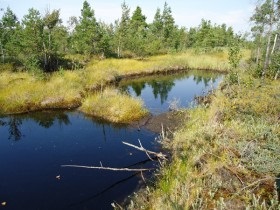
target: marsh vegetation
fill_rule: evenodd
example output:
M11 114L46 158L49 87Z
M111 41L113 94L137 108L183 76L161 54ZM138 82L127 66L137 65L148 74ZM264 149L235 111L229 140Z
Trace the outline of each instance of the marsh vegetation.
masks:
M132 13L126 3L121 4L122 12L120 19L113 24L108 25L95 19L94 10L86 0L83 4L80 17L71 17L68 28L61 23L59 10L48 11L44 14L33 8L20 21L10 8L5 9L0 21L0 53L1 57L0 72L0 126L6 139L19 141L24 135L20 128L31 129L24 126L25 117L16 114L29 113L33 120L45 128L51 127L55 121L61 127L72 124L64 113L44 121L33 112L57 109L78 110L102 120L121 124L139 120L149 112L154 112L147 106L144 98L139 98L148 86L153 91L150 95L160 98L160 104L167 102L169 92L175 84L166 77L156 81L145 78L141 82L141 77L149 75L170 75L176 72L186 72L194 69L225 73L224 80L216 91L212 91L206 103L198 104L180 109L176 100L170 102L181 122L161 140L162 146L171 154L171 158L163 164L152 183L148 183L147 187L133 195L125 208L136 209L279 209L279 193L276 185L280 170L280 136L279 115L280 111L279 84L279 1L267 0L259 2L251 18L253 24L251 41L241 34L235 34L232 28L225 25L217 25L203 19L198 27L188 29L177 27L170 7L165 3L162 11L157 9L152 23L148 23L139 6ZM42 135L33 130L34 138L31 143L37 146L27 150L28 154L19 145L19 155L12 150L14 144L1 143L0 152L10 158L3 165L7 174L22 174L27 168L19 168L16 173L12 173L10 166L19 164L10 154L25 161L32 170L36 170L38 176L34 178L33 187L41 186L39 178L44 169L40 163L31 163L25 158L42 148L35 139ZM76 147L81 143L74 139L69 143L72 150L64 153L67 161L71 161L74 155L82 156L85 163L92 154L86 146ZM53 150L44 150L44 158L56 151L56 144L46 138L44 146L54 145ZM64 148L67 143L65 138L74 138L76 134L66 130L59 148ZM103 125L94 132L101 132L106 142L106 129ZM25 194L16 205L20 206L28 199ZM63 202L77 198L73 194ZM84 145L92 145L86 137ZM88 174L80 173L80 180ZM129 157L132 153L122 150ZM46 183L54 184L45 177ZM111 145L107 148L111 156ZM137 82L129 80L137 77ZM126 137L127 130L121 132ZM75 191L77 184L70 189ZM198 77L197 83L203 82ZM76 150L80 148L85 154ZM78 130L79 134L86 130ZM50 166L54 163L46 161ZM43 203L37 203L36 208ZM51 169L53 174L58 172ZM103 144L96 147L102 148ZM78 120L81 124L86 123Z

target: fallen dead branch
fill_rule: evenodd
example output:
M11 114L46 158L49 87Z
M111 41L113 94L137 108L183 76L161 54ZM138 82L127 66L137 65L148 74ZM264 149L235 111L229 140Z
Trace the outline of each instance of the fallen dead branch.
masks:
M100 162L100 166L93 166L75 165L61 165L61 167L66 167L79 168L94 169L103 170L120 171L126 171L141 172L146 171L153 170L153 168L149 168L149 169L146 168L134 169L126 167L124 168L120 168L104 167L102 164L102 162ZM158 153L145 149L142 145L140 140L138 140L140 145L140 147L134 145L126 142L121 142L126 145L134 148L141 151L145 152L149 159L153 161L153 158L149 155L153 155L159 159L167 160L166 155L165 155L161 153L162 152ZM144 178L143 180L145 181Z
M143 168L141 169L137 169L123 168L119 168L105 167L101 166L99 167L95 166L91 166L75 165L61 165L61 167L68 167L79 168L94 169L104 170L119 171L127 171L140 172L152 170L152 168L148 169Z
M141 140L138 140L140 145L140 147L126 142L121 142L126 145L134 148L141 151L145 152L149 158L149 159L153 160L152 159L149 155L153 155L160 159L164 159L165 160L167 159L165 154L161 153L162 152L158 153L145 149L142 145L140 141Z

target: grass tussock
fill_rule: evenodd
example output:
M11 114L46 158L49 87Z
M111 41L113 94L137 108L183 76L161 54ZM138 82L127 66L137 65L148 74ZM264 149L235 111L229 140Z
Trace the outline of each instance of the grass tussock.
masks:
M114 89L108 88L104 90L104 91L87 96L81 105L80 110L85 113L108 121L116 123L129 123L133 121L137 120L145 116L149 112L144 107L143 101L138 98L133 98L126 94L120 92Z
M280 175L280 124L279 120L280 106L280 100L279 95L280 85L279 81L261 81L248 76L244 72L239 74L239 84L227 85L227 79L219 90L212 97L212 102L209 107L201 106L188 112L189 118L173 136L172 140L166 139L164 144L172 153L172 161L163 167L154 188L148 188L141 193L136 194L127 209L280 209L274 178Z
M47 76L43 79L39 79L30 74L26 73L11 73L7 72L0 74L0 112L3 114L20 113L44 109L67 108L71 108L79 106L81 102L82 97L83 87L81 86L82 80L77 73L70 72L66 72L62 75L57 73L50 76Z

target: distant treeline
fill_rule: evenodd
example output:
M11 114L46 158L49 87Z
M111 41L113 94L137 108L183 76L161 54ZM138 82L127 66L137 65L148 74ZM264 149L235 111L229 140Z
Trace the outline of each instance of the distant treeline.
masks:
M6 8L3 13L0 23L0 47L1 63L5 63L9 62L24 67L23 70L41 69L46 72L54 71L61 67L65 68L69 68L65 55L73 55L78 54L85 55L85 57L94 56L101 58L110 57L123 57L142 58L150 55L163 54L171 52L177 52L194 47L206 50L218 47L225 47L241 37L236 35L231 27L227 27L225 24L219 25L213 24L209 21L203 19L198 27L188 29L176 26L171 9L166 2L162 10L158 8L155 13L152 23L146 23L146 17L139 6L131 13L130 9L126 3L121 4L122 11L121 18L113 23L107 24L96 20L94 11L88 2L84 0L80 17L70 17L67 26L63 25L60 16L60 10L56 10L48 11L42 14L37 10L33 8L29 9L28 13L20 21L10 8Z

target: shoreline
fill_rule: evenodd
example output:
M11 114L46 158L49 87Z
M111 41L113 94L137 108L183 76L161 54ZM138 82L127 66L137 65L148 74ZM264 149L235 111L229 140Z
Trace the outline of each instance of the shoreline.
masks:
M265 83L246 74L240 74L240 84L234 84L228 85L226 79L210 98L208 105L203 104L192 110L184 111L187 117L173 133L172 138L168 137L162 141L163 147L171 153L171 158L159 170L154 184L135 193L131 200L123 204L127 209L217 209L222 207L226 209L243 209L247 208L260 209L278 209L280 205L279 167L280 159L279 149L280 117L279 91L280 85L279 81L266 80ZM247 81L253 81L249 87Z
M159 75L159 76L164 75L170 75L175 74L186 73L191 70L205 71L209 71L215 73L227 74L227 71L223 71L215 69L209 69L199 68L193 69L182 67L177 66L168 69L164 69L153 71L149 71L137 73L126 74L118 76L113 79L109 80L104 83L95 85L89 88L85 87L85 92L83 95L94 92L101 91L101 90L111 86L117 86L120 82L144 77ZM32 103L29 104L30 107L23 111L13 112L1 113L1 115L11 115L24 114L32 112L54 110L54 111L61 110L78 110L82 105L82 101L86 98L79 96L71 102L65 103L64 98L58 97L48 98L43 101L40 101L41 105L36 105L32 107ZM61 105L56 106L60 103ZM86 114L88 113L83 113Z
M229 70L229 65L227 59L227 51L214 53L196 54L191 50L183 53L152 56L145 60L123 59L116 59L94 60L89 61L84 69L71 71L67 70L58 71L48 75L40 75L24 72L20 72L4 71L0 73L0 114L17 114L37 111L57 109L75 109L81 106L90 94L103 91L105 87L116 85L121 81L147 76L172 74L186 72L192 69L203 70L214 72L225 73Z

